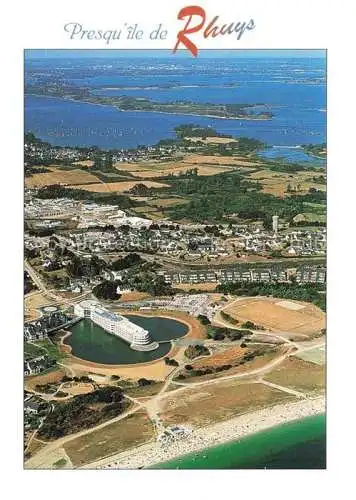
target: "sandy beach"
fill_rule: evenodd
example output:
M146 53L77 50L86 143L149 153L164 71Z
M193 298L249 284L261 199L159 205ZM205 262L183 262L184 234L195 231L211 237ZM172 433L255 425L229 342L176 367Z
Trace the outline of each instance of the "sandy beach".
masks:
M197 452L209 447L239 439L263 430L288 422L323 413L325 412L325 399L323 395L312 399L278 405L242 415L226 421L214 424L204 428L194 429L192 435L179 441L174 442L168 445L162 445L156 441L85 466L82 468L137 469L151 467L158 464L193 452Z

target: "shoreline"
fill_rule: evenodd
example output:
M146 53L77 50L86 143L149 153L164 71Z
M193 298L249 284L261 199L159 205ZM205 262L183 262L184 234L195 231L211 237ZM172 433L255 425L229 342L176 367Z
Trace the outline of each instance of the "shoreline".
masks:
M148 110L140 109L124 110L120 108L115 104L109 103L104 104L80 99L76 99L68 97L58 96L52 96L37 94L29 94L25 94L25 97L36 97L54 99L60 99L66 101L70 101L80 103L96 105L106 107L112 107L120 112L127 113L154 113L183 116L193 116L210 118L214 119L233 120L261 121L273 120L273 117L269 118L260 117L259 118L257 114L256 117L251 117L254 115L245 115L238 117L233 117L194 113L184 112L177 112L161 111L149 109Z
M111 456L81 467L86 469L107 468L108 464L110 469L126 469L153 468L157 465L197 452L246 437L285 423L300 420L307 417L325 413L325 395L313 399L281 404L247 413L208 426L195 429L190 437L174 442L166 447L156 442L152 442L130 450Z

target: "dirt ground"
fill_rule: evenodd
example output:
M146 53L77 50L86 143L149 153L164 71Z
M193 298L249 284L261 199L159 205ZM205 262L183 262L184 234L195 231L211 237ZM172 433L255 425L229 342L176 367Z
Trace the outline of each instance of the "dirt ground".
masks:
M39 291L37 292L32 292L24 297L24 303L25 321L31 321L38 318L40 315L38 308L44 306L53 304L52 300L46 297Z
M44 173L37 173L29 177L25 177L25 185L30 188L37 187L41 187L50 185L54 184L77 185L81 185L87 183L94 183L98 182L98 178L94 175L88 172L79 169L75 170L61 170L54 167L45 167L52 171Z
M105 365L84 360L71 356L63 362L69 369L74 371L77 376L86 375L92 376L94 374L101 375L105 377L109 377L112 375L118 375L123 379L137 380L140 378L146 378L151 380L162 381L173 370L172 366L167 366L163 360L154 361L149 363L144 363L128 365ZM167 354L171 357L171 353Z
M273 383L286 386L302 392L306 392L310 393L317 392L325 388L325 366L305 361L293 356L288 358L274 370L267 374L264 379Z
M242 414L253 408L254 410L284 401L293 399L290 395L258 383L243 383L235 381L227 381L220 384L213 384L202 387L203 388L190 389L176 393L170 393L161 403L160 417L166 425L175 424L186 424L194 426L207 425L225 419Z
M33 376L27 377L26 376L25 383L25 388L34 389L36 385L46 385L46 384L59 382L63 377L66 373L62 370L60 369L55 371L54 371L41 375L41 374Z
M191 284L175 284L174 287L175 288L185 291L196 290L209 291L207 292L215 291L217 284L218 283L193 283Z
M229 364L242 358L249 350L245 348L241 348L240 346L235 346L226 349L220 352L218 352L208 357L202 358L195 362L190 363L194 369L198 369L204 367L213 367L220 366L225 364Z
M151 188L149 187L158 188L169 187L169 185L167 184L150 181L145 181L141 182L135 181L123 181L121 182L101 183L85 184L81 184L75 185L76 189L80 189L92 192L123 192L129 190L138 184L144 184L146 187ZM44 174L38 174L41 175L46 175ZM71 185L67 187L72 187Z
M142 300L146 299L150 297L151 297L150 294L143 292L127 292L129 293L124 293L121 297L119 301L119 303L122 302L126 302Z
M312 304L288 300L288 302L300 304L304 307L297 310L293 310L288 307L282 307L283 300L279 299L259 298L261 297L237 301L223 310L236 319L242 322L249 320L259 325L263 325L266 329L270 329L274 331L281 331L295 333L311 334L321 330L325 325L325 313Z
M93 384L89 383L85 383L67 382L62 385L61 390L68 393L69 394L75 396L77 395L90 393L94 391L94 387Z
M78 466L96 461L107 456L136 447L151 440L154 434L154 430L151 422L145 412L138 412L128 416L124 419L104 427L103 428L70 441L65 444L64 448L74 466Z

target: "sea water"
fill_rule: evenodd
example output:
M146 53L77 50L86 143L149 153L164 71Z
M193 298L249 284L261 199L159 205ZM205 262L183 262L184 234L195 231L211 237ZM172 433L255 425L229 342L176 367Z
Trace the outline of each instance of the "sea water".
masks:
M106 60L102 61L87 59L74 61L62 59L28 60L25 65L25 82L65 82L89 87L96 93L102 95L124 95L148 98L163 102L178 100L213 103L265 103L274 116L272 120L215 119L207 117L140 112L122 112L112 107L41 97L27 96L25 100L25 129L56 145L87 146L94 145L104 148L132 148L141 144L148 145L155 144L158 140L175 136L174 127L183 123L194 123L204 126L213 126L218 132L238 136L248 136L262 140L270 146L299 146L303 144L326 142L326 87L324 58L226 59L178 60L154 58ZM307 161L318 163L316 159L307 155L301 150L285 148L277 151L266 150L267 155L283 156L291 161Z
M238 440L203 450L198 453L192 453L171 461L163 463L151 468L170 469L294 469L326 469L326 423L325 414L322 414L283 424Z

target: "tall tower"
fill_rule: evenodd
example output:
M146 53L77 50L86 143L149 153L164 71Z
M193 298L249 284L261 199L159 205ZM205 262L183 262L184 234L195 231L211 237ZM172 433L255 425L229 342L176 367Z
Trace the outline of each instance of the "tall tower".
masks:
M278 215L274 215L273 217L272 215L272 228L275 233L279 232L278 231L278 217L279 219Z

